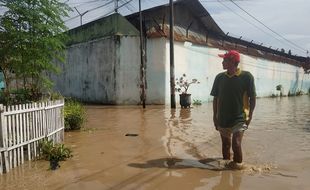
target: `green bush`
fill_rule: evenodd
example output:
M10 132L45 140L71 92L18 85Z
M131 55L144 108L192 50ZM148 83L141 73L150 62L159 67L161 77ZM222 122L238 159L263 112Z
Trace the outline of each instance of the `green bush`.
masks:
M51 101L57 100L64 99L64 98L61 93L57 92L53 92L49 94L49 100L53 100Z
M0 102L1 104L10 105L21 104L35 102L40 100L43 98L43 94L36 89L32 88L20 88L16 89L12 89L10 92L2 90L0 92Z
M64 114L65 126L65 130L76 130L81 128L85 120L85 110L82 104L77 101L70 99L66 99L65 101Z
M7 93L9 92L1 91L0 94L0 103L7 105L20 104L25 103L29 103L32 101L32 97L31 90L27 89L14 89L10 91L12 92Z
M68 158L72 157L72 151L68 148L63 145L65 144L54 144L52 140L48 140L44 139L46 140L41 141L39 145L40 146L41 154L41 159L47 160L49 161L53 160L58 161L63 161L67 159Z
M193 105L202 105L202 101L200 100L195 100L194 98L193 103Z
M39 147L40 145L40 158L43 159L48 160L50 163L50 168L51 170L55 170L60 167L59 162L59 161L63 161L67 159L68 158L72 157L72 151L68 148L63 145L65 144L54 144L52 140L50 140L44 139L44 140L40 142Z

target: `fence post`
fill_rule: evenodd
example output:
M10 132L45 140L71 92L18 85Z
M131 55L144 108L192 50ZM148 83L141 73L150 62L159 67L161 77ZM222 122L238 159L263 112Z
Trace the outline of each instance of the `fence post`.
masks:
M3 104L0 104L1 123L1 132L2 148L5 150L3 151L4 157L4 167L6 172L10 171L9 170L8 152L7 149L8 148L7 143L7 124L4 116L4 112L5 110ZM2 159L2 152L1 154L1 161Z
M64 104L63 105L61 108L60 113L61 119L61 123L63 130L61 133L61 137L60 141L63 142L64 142L65 125L64 117L65 105L65 99L62 99L60 103Z

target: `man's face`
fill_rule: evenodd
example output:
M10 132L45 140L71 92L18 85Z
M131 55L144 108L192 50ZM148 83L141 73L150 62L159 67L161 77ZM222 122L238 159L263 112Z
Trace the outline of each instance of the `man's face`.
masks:
M236 67L235 63L230 59L228 58L224 58L222 62L223 68L225 70L230 70L234 68L235 67Z
M230 59L224 58L222 62L223 68L224 70L228 69L228 68L231 63L230 64Z

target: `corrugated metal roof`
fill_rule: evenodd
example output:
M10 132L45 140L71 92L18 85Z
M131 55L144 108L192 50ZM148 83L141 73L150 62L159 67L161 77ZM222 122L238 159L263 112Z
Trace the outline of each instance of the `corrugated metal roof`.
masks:
M180 4L187 8L191 11L194 16L194 17L198 18L207 29L209 32L213 32L219 34L224 34L224 33L220 27L217 24L208 12L198 0L179 0L174 4Z
M207 11L198 0L179 0L174 2L174 11L175 9L174 20L175 26L186 28L192 24L190 30L199 33L210 33L218 35L224 35L224 33L221 29L216 23ZM164 24L169 23L169 4L151 8L143 11L143 17L145 24L147 28L151 28L159 23ZM135 13L125 17L131 22L139 29L139 13ZM188 11L191 16L190 18L185 15Z

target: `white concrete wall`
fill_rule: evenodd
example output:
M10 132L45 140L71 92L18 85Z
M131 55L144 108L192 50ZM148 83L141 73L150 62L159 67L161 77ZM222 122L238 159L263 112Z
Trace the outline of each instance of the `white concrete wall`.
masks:
M118 73L116 79L117 79L116 104L140 104L140 85L139 87L140 81L140 49L139 42L140 44L139 38L135 37L122 37L120 42L119 55L119 64Z
M190 80L194 78L198 79L200 82L200 84L192 84L189 89L188 93L192 94L192 100L211 101L213 97L209 95L211 90L214 79L217 73L222 72L222 67L221 60L216 56L219 52L218 50L204 47L200 46L193 46L183 45L186 43L175 42L175 77L179 78L185 73ZM165 53L167 53L167 63L166 72L169 79L170 68L169 63L170 56L169 54L169 50ZM167 83L166 105L170 103L170 84ZM176 94L176 102L179 103L179 96L177 91ZM169 47L169 43L167 41L167 47Z
M277 62L260 59L258 59L243 55L241 65L240 65L242 69L250 71L254 75L256 84L256 88L258 96L262 97L274 95L279 95L280 92L275 89L277 85L283 85L283 94L286 95L291 94L295 94L302 89L305 93L309 87L305 81L305 85L301 86L302 82L302 78L305 74L302 68L291 65L284 63ZM308 80L305 77L304 80Z
M68 48L67 55L67 64L62 65L63 73L58 76L53 76L52 79L55 83L55 89L64 95L77 98L86 102L90 102L106 104L129 104L134 105L140 103L140 60L139 37L124 37L114 36L93 41L74 45ZM215 76L220 72L223 72L222 65L222 59L218 57L218 53L226 53L218 49L195 45L188 45L188 43L175 42L175 75L178 79L184 72L190 79L195 78L199 80L201 84L192 84L187 92L192 94L192 99L200 100L204 102L210 101L214 98L209 95L212 87ZM281 93L275 89L280 83L283 87L283 92L286 96L289 92L293 94L302 89L306 93L310 87L310 76L304 74L303 69L288 64L269 61L248 56L242 54L240 68L249 71L254 75L258 97L263 97ZM170 104L170 68L169 41L164 38L152 39L147 40L147 49L146 78L147 82L146 99L146 104ZM176 91L176 102L178 103L180 99Z
M55 90L59 91L65 96L77 98L83 101L88 102L107 104L137 104L140 102L139 87L139 66L140 62L139 45L139 37L123 37L115 36L78 44L70 46L67 51L67 63L62 66L61 70L63 71L60 75L51 77L55 84Z
M201 84L192 84L187 92L192 94L192 99L200 100L204 102L213 100L213 97L209 95L216 75L219 73L224 71L222 68L222 58L218 57L218 54L226 52L218 49L195 45L188 46L189 43L175 42L175 75L178 79L184 72L188 77L190 79L195 78L199 80ZM252 57L245 55L241 55L241 62L239 66L242 70L246 70L251 72L255 79L256 88L258 97L264 97L273 95L279 95L280 92L276 90L276 86L281 84L283 87L283 94L286 95L289 93L294 94L302 89L306 93L310 87L310 79L309 74L305 74L302 68L287 64ZM166 94L165 99L165 104L170 104L170 64L169 41L166 41L166 64L166 81L165 90ZM177 92L176 95L176 102L179 103L179 97Z
M167 73L166 66L167 62L169 64L166 59L166 39L164 38L154 39L148 39L146 53L147 51L146 73L146 80L147 85L146 94L146 103L149 104L165 104L165 98L167 91L166 86L169 80L166 79ZM169 77L169 72L168 75Z
M115 77L117 61L116 56L116 45L113 38L107 38L105 39L101 39L85 43L76 44L69 47L67 51L67 57L66 64L63 65L61 74L52 78L55 84L55 90L59 91L65 96L74 97L86 102L106 103L111 104L115 102L115 92L116 86Z

